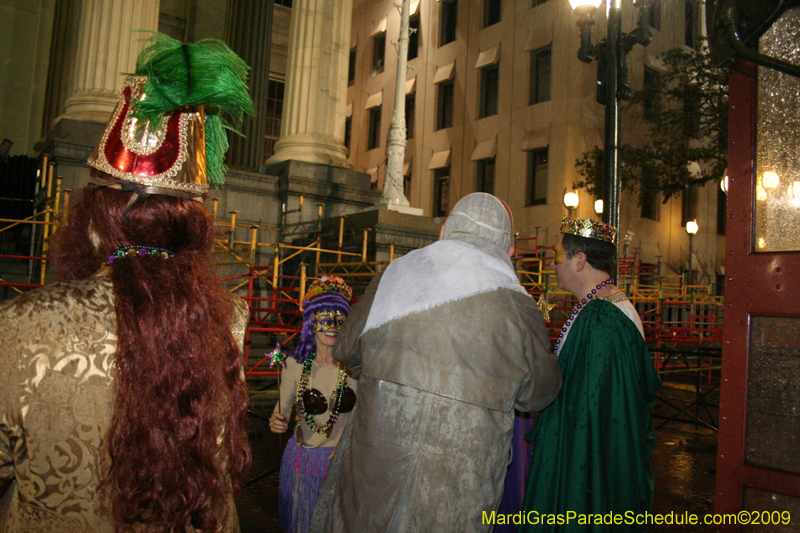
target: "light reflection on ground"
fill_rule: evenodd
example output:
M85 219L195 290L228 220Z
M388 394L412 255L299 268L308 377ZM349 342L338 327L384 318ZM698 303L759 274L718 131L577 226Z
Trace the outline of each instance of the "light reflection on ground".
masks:
M716 465L717 432L707 427L675 422L669 422L656 430L656 448L652 462L655 481L655 490L653 506L653 513L666 514L672 512L676 515L686 512L693 513L702 519L702 515L713 513ZM651 532L712 532L717 530L712 526L653 525L647 530ZM653 415L667 417L673 414L670 409L657 402ZM666 387L661 391L670 395L681 394L677 391ZM661 423L661 419L655 418L656 426ZM711 412L716 417L716 408Z

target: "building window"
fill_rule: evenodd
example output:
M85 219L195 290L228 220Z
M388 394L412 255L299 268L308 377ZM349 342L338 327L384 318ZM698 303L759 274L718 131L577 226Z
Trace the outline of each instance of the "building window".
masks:
M454 126L453 125L454 91L454 80L449 80L438 85L437 106L437 110L436 129L438 130Z
M483 27L485 28L500 22L501 20L501 0L484 0L483 21Z
M275 0L273 4L283 6L288 8L292 8L292 4L293 0Z
M494 194L495 170L495 157L490 158L477 161L477 192L483 192L491 194Z
M691 138L697 138L699 134L700 124L700 99L698 94L691 94L683 100L683 125L684 135Z
M650 7L648 14L649 18L648 22L649 26L657 30L661 30L661 0L651 0Z
M433 210L434 216L440 217L448 215L449 209L449 182L450 170L449 166L434 170L434 206Z
M551 45L531 51L530 74L529 105L531 105L550 100L551 61Z
M496 63L481 69L480 105L479 108L479 118L495 115L498 113L499 74L499 65Z
M373 56L372 67L373 73L378 73L383 72L385 55L386 36L386 32L380 32L373 37Z
M369 109L369 125L367 145L367 149L370 150L376 148L380 145L381 112L381 107L379 106Z
M690 186L682 191L681 226L685 228L687 221L696 220L697 216L698 194L698 190L696 186Z
M698 3L694 0L687 0L685 4L685 45L693 49L697 49L699 45L698 18Z
M348 70L348 86L353 86L355 81L356 59L356 47L350 49L349 57Z
M280 130L282 115L282 109L284 97L284 82L270 79L268 85L268 92L265 110L265 116L266 130L265 134L266 140L266 147L265 152L266 158L274 154L274 146L280 136Z
M659 82L659 73L655 70L645 66L644 73L644 92L643 109L645 118L652 119L656 117L660 112L660 94L658 82Z
M531 7L536 7L540 5L544 4L549 0L532 0L532 4Z
M726 235L727 217L727 194L718 187L717 188L717 235Z
M344 143L347 149L351 151L351 145L352 123L352 116L348 116L346 119L345 124Z
M409 27L408 60L411 60L418 57L420 37L420 14L415 14L409 18Z
M406 134L406 138L409 139L414 137L415 115L415 94L407 94L405 100L405 111L406 127L407 131Z
M456 40L457 15L458 5L457 0L443 0L441 3L441 12L440 47Z
M657 191L650 191L643 188L640 193L640 204L641 210L640 217L658 221L660 216L660 197Z
M534 150L528 151L528 175L526 195L526 206L542 205L547 203L548 167L548 148Z

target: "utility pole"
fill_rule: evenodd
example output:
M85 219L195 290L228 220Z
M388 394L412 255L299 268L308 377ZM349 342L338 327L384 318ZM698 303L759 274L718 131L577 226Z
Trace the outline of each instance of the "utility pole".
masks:
M628 54L636 44L648 46L653 39L648 24L648 0L634 0L634 5L639 11L639 21L637 27L628 34L621 32L622 18L621 0L607 0L607 37L598 44L592 44L591 29L595 22L593 18L602 0L570 0L570 4L580 18L577 24L580 28L581 45L578 51L578 59L586 63L591 63L594 59L598 59L598 77L597 102L605 106L603 185L603 220L620 231L620 197L621 193L619 148L620 144L620 115L619 100L628 100L632 94L628 80ZM618 265L617 271L613 278L618 280ZM619 262L619 246L616 260Z

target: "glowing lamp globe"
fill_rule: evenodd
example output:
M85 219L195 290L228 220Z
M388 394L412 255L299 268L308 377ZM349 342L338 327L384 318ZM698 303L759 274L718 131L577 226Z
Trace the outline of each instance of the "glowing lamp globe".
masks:
M572 209L577 207L579 204L579 195L574 192L569 192L564 195L564 205L568 208Z
M597 10L602 2L602 0L569 0L571 6L573 10L577 10L585 5L588 8L594 8L594 10Z

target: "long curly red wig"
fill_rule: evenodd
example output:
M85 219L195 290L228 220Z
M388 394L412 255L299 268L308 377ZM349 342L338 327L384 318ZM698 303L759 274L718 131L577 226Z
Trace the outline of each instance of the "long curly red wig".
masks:
M247 392L242 377L241 352L232 335L234 300L222 285L210 260L215 226L201 202L154 194L128 206L132 193L104 187L88 187L69 215L69 223L56 234L54 252L57 275L62 279L79 279L93 274L117 248L134 245L164 248L175 252L169 260L146 257L125 257L114 262L110 274L114 289L118 340L115 375L115 408L107 440L111 461L105 482L110 489L116 531L130 530L134 524L148 524L149 530L172 533L185 532L188 525L213 533L222 525L220 514L231 489L249 468L251 458L245 427Z

